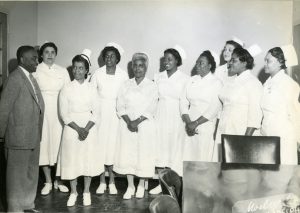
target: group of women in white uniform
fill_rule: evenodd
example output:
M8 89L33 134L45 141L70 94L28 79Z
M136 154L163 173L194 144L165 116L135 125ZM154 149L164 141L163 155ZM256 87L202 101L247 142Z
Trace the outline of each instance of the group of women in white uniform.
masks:
M299 129L300 112L298 99L300 91L298 84L285 73L285 58L282 49L278 47L269 50L265 58L265 72L271 75L264 85L250 72L254 65L254 60L250 53L234 41L227 41L223 51L225 65L217 67L216 60L208 50L201 53L195 64L196 75L190 77L178 69L182 62L180 51L171 48L164 51L164 61L165 71L155 74L153 82L145 77L149 61L146 53L135 53L132 58L132 70L135 78L128 79L128 74L117 65L121 59L120 48L117 44L106 46L101 53L105 65L94 72L89 80L85 79L90 67L89 52L75 56L72 61L72 71L75 79L71 82L67 70L54 64L58 48L51 42L45 43L40 49L43 61L38 67L36 76L46 103L45 120L42 139L40 164L47 180L41 194L48 194L52 188L50 169L57 162L57 175L66 180L70 180L71 192L67 205L74 206L77 199L76 182L77 177L84 176L83 205L91 205L89 188L92 176L100 175L100 185L95 193L102 194L108 189L110 194L117 194L114 179L114 172L127 175L128 187L123 198L128 199L135 195L138 199L144 197L145 179L153 177L155 173L155 168L171 168L182 176L182 160L218 161L219 147L221 134L281 136L281 163L297 164L297 144L300 140ZM63 191L68 190L59 179L54 186ZM136 191L134 184L134 175L141 178ZM104 172L107 168L109 175L109 183L107 188ZM149 192L155 194L162 191L159 185Z

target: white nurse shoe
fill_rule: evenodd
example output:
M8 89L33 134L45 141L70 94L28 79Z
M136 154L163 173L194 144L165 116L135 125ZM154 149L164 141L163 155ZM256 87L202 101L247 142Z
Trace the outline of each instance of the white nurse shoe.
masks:
M160 184L158 186L149 191L150 194L155 195L161 193L162 191Z
M88 206L91 205L91 194L89 193L83 193L83 204L84 206Z
M142 186L138 186L135 197L138 198L143 198L144 196L145 188Z
M71 193L67 202L67 206L70 207L75 205L77 198L78 194L77 193L75 194L76 193Z
M41 191L41 195L48 195L52 189L52 183L45 183L45 184L42 190Z
M127 200L132 198L133 197L135 192L135 188L128 187L124 195L123 194L123 199Z
M60 185L56 179L54 182L54 189L57 189L55 190L60 189L58 190L65 193L70 191L69 190L65 185L61 184Z
M105 191L107 187L108 186L104 183L100 183L100 184L96 191L96 194L103 194Z
M109 194L114 195L118 194L117 193L117 190L114 183L110 183L112 184L109 184Z

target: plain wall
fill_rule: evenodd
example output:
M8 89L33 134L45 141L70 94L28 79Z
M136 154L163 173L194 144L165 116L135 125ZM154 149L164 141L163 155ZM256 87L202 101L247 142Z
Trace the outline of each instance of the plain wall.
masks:
M8 55L7 53L8 61L8 67L11 72L15 66L16 60L16 52L18 47L22 45L31 45L35 46L37 43L37 2L0 2L0 11L7 14L8 22L8 34L7 39L8 45Z
M299 25L300 23L300 0L293 0L293 10L294 8L293 15L293 25L296 26L294 25Z
M69 66L73 56L80 53L85 48L92 49L92 70L98 68L98 57L105 44L112 41L119 43L126 50L120 63L121 68L127 70L127 66L134 52L141 51L148 53L150 60L150 64L147 75L153 80L153 74L159 72L161 58L164 50L177 44L181 45L186 51L187 57L180 69L189 75L199 54L206 49L212 50L220 54L225 42L235 36L243 40L247 47L255 43L259 44L264 52L255 58L256 65L254 69L255 74L259 72L263 66L263 59L267 50L275 46L287 44L292 42L293 11L293 1L236 0L216 1L218 0L206 1L189 1L181 2L159 1L148 2L144 1L130 2L37 2L37 40L40 45L46 41L54 41L59 48L56 63L65 66Z

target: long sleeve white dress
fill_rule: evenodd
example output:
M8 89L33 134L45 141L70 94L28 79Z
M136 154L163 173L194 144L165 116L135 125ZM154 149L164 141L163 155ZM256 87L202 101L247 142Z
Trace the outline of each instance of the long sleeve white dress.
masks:
M297 156L297 142L300 142L300 105L298 101L300 90L299 85L282 70L275 75L271 79L271 77L265 82L264 87L261 105L263 112L263 119L262 123L261 134L265 136L279 136L280 138L281 144L280 148L281 152L281 163L286 164L297 164L298 161Z
M42 137L40 145L40 152L39 165L54 165L58 160L58 154L61 142L62 131L63 125L60 118L58 110L58 99L59 93L63 86L70 82L70 78L67 70L64 68L55 64L50 67L43 62L38 65L35 75L37 81L41 90L42 95L45 103L45 107L44 120L42 132Z
M218 79L211 73L209 73L202 78L202 77L198 75L193 76L188 83L185 90L180 102L180 108L182 114L188 114L192 122L202 116L208 119L208 121L198 126L196 129L197 134L193 136L186 135L184 147L184 160L193 161L212 161L214 145L215 142L213 136L215 130L216 120L218 114L221 109L221 103L218 96L221 91L222 87L222 82Z
M120 122L120 127L116 153L116 158L114 166L114 171L121 174L130 174L142 177L153 177L155 172L156 132L154 117L156 110L158 98L158 92L155 83L145 77L138 86L134 78L126 81L120 89L117 101L117 111L119 116L128 115L131 121L143 116L147 118L147 119L140 123L138 127L138 132L132 132L128 130L126 122L122 119Z
M99 109L97 97L97 90L87 81L81 84L76 80L74 80L64 87L59 97L59 102L60 112L65 125L64 127L62 141L60 156L60 165L59 172L62 179L71 180L80 176L95 176L99 175L104 171L103 152L97 136L98 109ZM73 121L83 129L90 120L96 124L90 129L87 137L84 141L80 141L78 137L78 133L68 125Z
M251 127L259 129L261 125L262 115L262 111L260 105L263 89L262 85L258 79L252 74L250 70L246 70L236 77L231 82L226 82L219 96L223 106L221 114L218 128L216 141L219 148L221 143L221 134L245 135L247 127ZM216 160L219 151L217 147L213 152L215 153L214 158Z
M98 98L100 103L99 116L98 135L98 139L101 145L104 150L105 165L113 165L114 163L119 124L119 119L116 112L116 101L120 86L128 79L127 73L117 66L115 73L115 75L110 75L106 73L106 66L104 66L95 71L91 79L91 83L97 88L98 94Z
M154 76L154 80L157 85L159 93L159 100L158 104L156 118L158 139L157 137L157 156L156 167L170 167L180 175L182 175L182 165L183 143L185 136L184 123L181 117L180 108L180 99L186 85L190 77L184 73L178 70L168 78L167 71L164 71Z

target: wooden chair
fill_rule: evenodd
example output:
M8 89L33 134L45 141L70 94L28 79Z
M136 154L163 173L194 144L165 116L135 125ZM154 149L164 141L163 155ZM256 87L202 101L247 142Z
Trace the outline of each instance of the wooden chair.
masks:
M221 134L222 158L222 162L227 163L242 163L263 164L280 164L280 138L273 136L249 136L235 135L231 135Z
M159 173L159 179L161 186L163 195L164 194L169 195L175 199L180 207L181 207L182 199L182 179L176 172L171 169L165 169Z
M159 195L161 196L157 197L153 200L152 201L149 206L149 209L151 213L179 213L181 212L178 203L172 196L168 195Z

